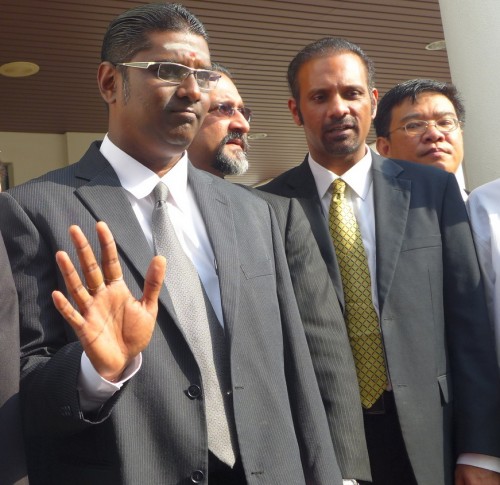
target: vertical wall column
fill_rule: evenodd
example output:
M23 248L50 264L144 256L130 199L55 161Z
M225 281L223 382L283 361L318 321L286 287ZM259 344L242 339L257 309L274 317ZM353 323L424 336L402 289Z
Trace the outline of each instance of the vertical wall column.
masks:
M470 190L500 176L500 4L499 0L439 0L440 7L452 79L464 98L466 110L466 120L464 132L465 150L465 168L466 185Z

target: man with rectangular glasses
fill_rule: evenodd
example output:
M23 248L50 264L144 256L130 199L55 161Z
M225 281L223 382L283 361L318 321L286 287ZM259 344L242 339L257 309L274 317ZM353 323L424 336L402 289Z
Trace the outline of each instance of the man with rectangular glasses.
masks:
M462 163L464 155L463 138L463 124L465 120L465 108L456 87L452 84L428 79L414 79L395 85L380 100L374 122L377 137L376 144L377 150L382 156L410 161L436 167L456 174L464 200L467 196L464 186Z
M129 10L112 21L105 35L97 84L109 110L109 129L103 143L94 143L79 162L15 188L0 197L0 222L20 299L22 364L21 396L30 480L33 485L121 485L156 484L267 485L340 485L342 481L286 262L283 244L271 206L241 188L190 166L186 152L209 109L208 92L216 86L219 75L212 70L206 32L200 21L179 4L148 4Z

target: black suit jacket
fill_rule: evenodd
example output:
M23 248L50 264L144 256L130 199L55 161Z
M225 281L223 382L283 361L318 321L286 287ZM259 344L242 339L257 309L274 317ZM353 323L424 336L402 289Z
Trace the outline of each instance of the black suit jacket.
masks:
M20 371L18 302L16 290L3 240L0 233L0 371L0 485L24 485L28 483L24 454L19 407L19 377Z
M443 171L409 162L387 159L373 153L372 173L375 210L377 282L381 325L391 381L406 448L419 485L451 484L455 459L459 453L478 453L500 457L500 389L491 329L488 320L482 283L466 212L455 177ZM303 163L278 177L262 189L283 196L297 198L305 211L338 293L339 301L343 304L342 287L333 245L312 174L306 157Z
M141 295L145 275L152 253L115 172L93 144L80 162L0 194L0 228L9 230L5 245L12 261L20 302L22 358L21 395L30 479L35 484L169 484L189 484L194 470L207 471L208 456L204 401L190 398L185 390L193 383L203 386L196 361L182 334L166 287L161 291L157 324L151 342L143 354L143 364L139 372L92 417L81 413L76 386L82 350L69 326L60 318L51 301L51 290L58 288L65 292L63 280L55 265L54 252L62 248L77 260L66 230L71 223L81 225L99 259L95 221L106 220L115 238L126 283L137 298ZM239 449L249 485L287 483L341 484L341 477L328 430L328 426L291 283L281 239L272 210L266 202L229 183L190 167L188 181L198 202L217 261L223 312L230 356L233 402Z

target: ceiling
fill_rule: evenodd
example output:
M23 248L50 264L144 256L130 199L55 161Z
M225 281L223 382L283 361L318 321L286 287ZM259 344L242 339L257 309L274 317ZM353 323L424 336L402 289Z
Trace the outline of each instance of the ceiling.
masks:
M305 45L324 36L341 36L359 44L375 62L377 87L382 95L397 82L417 77L451 81L446 51L425 51L426 44L444 38L438 0L251 0L212 1L183 0L183 4L203 21L209 34L212 58L230 68L246 104L253 109L252 130L253 134L266 133L268 137L252 140L249 157L251 169L237 181L252 185L275 176L301 161L307 150L301 128L295 126L287 108L286 70L290 60ZM23 60L37 63L40 67L39 74L26 78L11 78L0 76L0 131L50 133L80 132L105 133L107 123L106 110L97 90L96 70L100 57L100 43L109 21L124 10L146 2L122 0L0 0L0 64Z

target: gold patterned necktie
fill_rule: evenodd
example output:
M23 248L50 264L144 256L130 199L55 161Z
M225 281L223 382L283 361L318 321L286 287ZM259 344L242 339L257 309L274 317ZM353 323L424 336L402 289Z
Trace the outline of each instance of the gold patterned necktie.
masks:
M329 214L329 225L341 274L345 303L345 319L349 338L354 358L360 390L362 406L369 409L378 399L386 388L388 382L381 334L377 315L374 308L371 293L371 282L367 259L360 231L352 208L345 198L346 183L339 178L332 183L333 191Z

